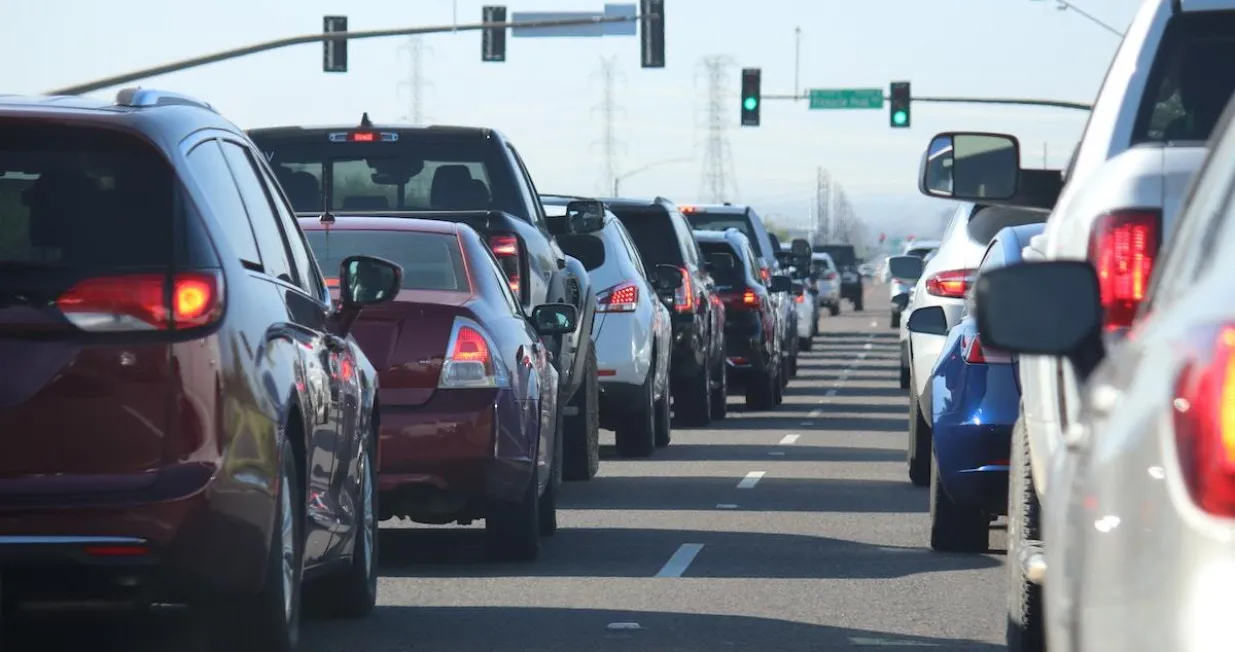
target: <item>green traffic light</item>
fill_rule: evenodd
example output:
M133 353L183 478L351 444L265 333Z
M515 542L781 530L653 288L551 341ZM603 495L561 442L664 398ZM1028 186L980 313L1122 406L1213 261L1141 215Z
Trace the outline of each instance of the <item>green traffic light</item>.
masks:
M908 120L907 112L903 111L896 111L892 117L893 123L897 125L905 125Z
M748 111L752 111L756 109L758 105L758 99L754 97L746 97L743 101L743 105L744 109Z

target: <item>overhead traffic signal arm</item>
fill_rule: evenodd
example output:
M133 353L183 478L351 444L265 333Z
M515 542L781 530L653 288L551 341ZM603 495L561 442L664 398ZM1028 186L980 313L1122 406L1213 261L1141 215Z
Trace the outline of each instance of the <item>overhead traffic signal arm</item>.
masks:
M909 128L911 124L911 93L910 82L892 82L890 86L890 100L889 104L890 110L890 127L895 128Z
M761 105L761 68L747 68L742 70L740 121L741 126L759 126Z

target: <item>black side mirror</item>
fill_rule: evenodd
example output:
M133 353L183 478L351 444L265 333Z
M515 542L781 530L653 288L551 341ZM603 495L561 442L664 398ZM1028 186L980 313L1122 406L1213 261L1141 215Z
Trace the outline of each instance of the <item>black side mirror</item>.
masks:
M974 289L974 299L978 328L984 343L1010 353L1058 356L1068 358L1081 380L1087 378L1100 363L1105 354L1102 332L1103 313L1097 276L1089 263L1081 261L1052 261L1016 264L984 272L978 279Z
M683 282L682 273L680 269L674 266L665 264L659 264L654 269L651 274L654 287L660 292L672 292L683 286Z
M596 200L576 200L568 203L566 207L566 218L569 224L570 233L583 234L596 232L603 228L606 209L603 202Z
M570 304L558 304L544 304L536 307L531 311L530 319L537 333L542 336L556 336L574 332L578 324L578 311L576 307Z
M906 325L908 330L912 333L946 336L949 330L945 313L941 306L929 306L916 309L911 314Z
M801 259L802 258L809 260L812 255L812 249L809 241L802 238L796 238L791 241L790 250L794 257Z
M890 274L895 279L908 282L916 282L921 276L924 270L925 262L920 258L916 256L895 256L888 259L888 266Z
M901 293L892 298L891 302L899 310L904 310L908 306L909 298L909 293Z
M792 289L792 281L790 277L783 275L773 275L771 278L770 291L774 293L789 293Z
M934 136L924 154L920 168L919 189L924 195L965 201L1004 200L1016 196L1021 177L1019 141L1013 136L995 133L961 132L946 132Z
M345 258L340 265L339 282L340 303L338 309L332 317L331 331L338 336L346 335L363 307L391 301L396 297L402 286L403 270L399 265L390 261L372 256L358 255Z

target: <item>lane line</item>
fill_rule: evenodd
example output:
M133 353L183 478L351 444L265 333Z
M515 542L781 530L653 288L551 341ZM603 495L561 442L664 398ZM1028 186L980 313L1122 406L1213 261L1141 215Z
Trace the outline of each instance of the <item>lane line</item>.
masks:
M736 488L741 489L749 489L754 488L761 479L765 476L766 472L762 471L751 471L737 484Z
M769 451L768 454L770 456L785 456L786 454L785 452L781 451Z
M869 342L864 345L864 349L867 350L871 350L873 347L872 343L869 343Z
M805 426L810 426L814 425L814 421L801 421L798 425Z
M877 321L872 321L870 325L873 327L877 327L878 323ZM873 339L873 334L871 334L870 338Z
M607 625L607 630L640 630L641 628L640 624L636 622L615 622Z
M826 393L825 395L831 397L836 395L837 391L836 389L829 389Z
M715 508L720 509L732 510L738 508L738 504L717 504Z
M671 578L681 577L705 545L696 543L686 543L681 545L654 577Z
M813 410L807 415L812 418L816 418L822 416L822 412L823 411L815 409L817 410Z
M850 637L850 643L855 646L864 647L868 646L891 647L940 647L940 644L906 639L878 638L856 637Z
M801 436L798 434L787 434L780 440L779 444L784 445L790 445L796 443Z

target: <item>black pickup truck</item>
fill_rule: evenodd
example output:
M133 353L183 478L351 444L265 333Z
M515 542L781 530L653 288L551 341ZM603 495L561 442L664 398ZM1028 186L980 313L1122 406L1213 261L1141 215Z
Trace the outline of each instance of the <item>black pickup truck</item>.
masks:
M599 469L599 404L596 359L591 333L597 300L584 265L561 250L554 236L593 228L593 215L603 215L604 207L598 202L576 202L563 217L547 218L529 173L514 146L497 131L481 128L436 126L419 127L372 124L366 113L358 126L320 127L277 127L249 130L250 139L262 150L299 215L392 216L466 223L485 237L526 311L546 303L571 303L579 309L579 325L576 332L544 340L561 377L560 396L563 407L563 479L588 481Z

